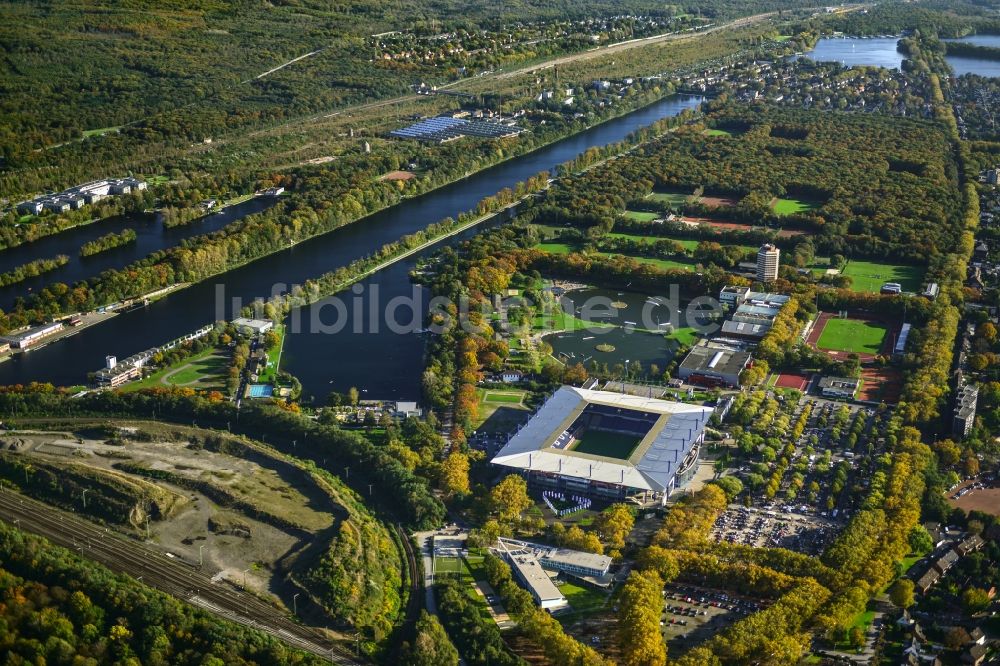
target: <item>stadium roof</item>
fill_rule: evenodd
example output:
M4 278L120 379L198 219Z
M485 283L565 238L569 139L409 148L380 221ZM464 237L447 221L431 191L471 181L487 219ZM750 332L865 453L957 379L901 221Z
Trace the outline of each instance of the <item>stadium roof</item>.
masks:
M645 490L666 491L687 455L701 435L714 409L652 398L564 386L551 396L525 426L520 429L492 460L494 464L525 470L552 473ZM589 403L634 410L659 415L653 426L626 460L562 449L552 448L559 436L570 428Z

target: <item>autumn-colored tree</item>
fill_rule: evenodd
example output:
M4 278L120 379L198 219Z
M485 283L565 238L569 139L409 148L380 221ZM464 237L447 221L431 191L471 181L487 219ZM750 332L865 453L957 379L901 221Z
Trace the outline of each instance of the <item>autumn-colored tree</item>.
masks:
M899 578L891 587L889 591L889 596L892 603L899 608L909 608L915 602L914 595L914 582L906 578Z
M621 503L612 505L600 513L595 522L596 529L610 551L621 551L625 546L625 540L635 524L635 514L629 506Z
M632 571L622 589L619 601L619 642L622 656L621 663L625 666L665 666L667 657L666 647L661 634L659 622L663 603L662 594L664 582L654 570L636 571Z
M469 493L469 472L470 464L467 456L460 451L452 451L442 462L440 468L440 488L448 495L465 494Z
M506 477L492 489L490 496L492 510L497 513L502 521L514 521L520 518L521 514L534 503L527 494L527 486L525 481L520 475L512 474Z

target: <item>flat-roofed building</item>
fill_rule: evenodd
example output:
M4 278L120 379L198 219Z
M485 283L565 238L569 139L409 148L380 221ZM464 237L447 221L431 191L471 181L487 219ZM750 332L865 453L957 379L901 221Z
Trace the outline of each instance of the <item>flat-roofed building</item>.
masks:
M738 388L741 374L748 366L752 358L750 353L716 342L704 342L693 347L678 367L678 377L690 383L712 386L725 385Z
M264 333L273 329L274 325L273 321L265 319L250 319L241 317L233 320L233 324L240 333L251 335L256 335Z
M517 552L515 553L506 553L506 558L511 567L517 581L530 592L536 603L541 608L551 612L565 608L569 605L567 599L557 588L534 555L526 552Z
M854 399L860 386L860 380L855 378L827 376L820 379L818 386L821 393L824 397L835 399L845 399L849 400Z
M37 344L47 337L60 331L63 327L62 322L54 322L33 327L21 332L7 335L2 338L8 342L10 346L19 349L26 349Z
M110 388L115 388L133 380L140 378L142 374L142 370L140 366L123 364L114 366L109 368L103 368L94 374L94 380L97 385Z
M581 577L602 577L607 575L612 563L612 557L564 548L552 548L541 555L539 561L543 568L569 573Z

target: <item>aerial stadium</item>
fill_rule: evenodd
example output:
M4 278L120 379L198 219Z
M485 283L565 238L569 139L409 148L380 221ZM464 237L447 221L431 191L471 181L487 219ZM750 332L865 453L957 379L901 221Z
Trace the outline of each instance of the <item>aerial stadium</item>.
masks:
M688 482L696 469L705 427L713 411L709 408L638 396L564 386L554 393L537 412L508 442L492 460L493 464L516 469L525 474L531 486L543 490L559 490L608 502L630 499L643 504L654 502L664 503L671 492Z

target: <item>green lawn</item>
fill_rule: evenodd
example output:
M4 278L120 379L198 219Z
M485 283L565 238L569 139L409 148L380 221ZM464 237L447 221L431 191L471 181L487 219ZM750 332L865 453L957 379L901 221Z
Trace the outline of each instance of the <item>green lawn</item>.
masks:
M623 215L626 218L641 222L650 222L660 217L660 214L652 212L638 211L626 210Z
M726 130L722 129L712 128L704 130L704 134L708 136L723 136L728 137L732 136L732 133Z
M642 439L642 437L595 430L586 430L571 450L577 453L582 453L622 460L626 460Z
M229 363L228 351L210 348L191 356L177 364L159 369L140 381L127 383L117 390L127 392L148 388L170 385L175 386L188 386L199 389L215 389L224 390Z
M674 207L678 207L688 202L691 195L677 192L654 192L647 196L647 199L659 202L665 202Z
M569 254L574 252L577 250L572 246L566 243L550 242L545 243L540 243L535 246L535 248L544 252L552 254Z
M498 393L481 389L476 389L480 400L478 408L478 420L472 424L476 430L482 429L489 432L505 432L514 428L526 419L527 409L523 403L524 391L518 393L518 400L505 400L508 396L513 397L513 392ZM496 396L501 396L500 400L492 399ZM488 401L487 396L491 397Z
M651 265L663 269L677 269L690 271L694 269L695 265L693 261L687 262L675 260L646 257L631 255L624 255L620 253L598 253L605 257L618 256L624 256L642 263Z
M850 260L841 273L852 278L851 290L863 292L877 293L885 282L894 282L899 283L904 291L911 292L920 292L924 274L924 269L918 266L902 265L854 260Z
M258 383L266 384L275 382L279 368L285 333L283 325L280 324L275 326L273 330L277 333L279 339L278 343L267 354L267 367L258 377Z
M605 322L593 321L587 321L579 318L558 308L557 310L549 314L538 314L532 320L532 329L538 331L545 330L558 331L565 330L569 331L600 327L604 328L613 326Z
M777 215L789 215L812 210L819 207L818 203L800 199L790 198L778 198L773 201L772 208Z
M567 599L571 606L574 614L594 612L602 609L607 602L609 595L605 592L580 585L576 583L567 581L558 584L558 588Z
M656 236L643 236L632 234L614 232L606 234L608 238L626 239L638 242L647 241L651 243L661 240L672 240L682 246L685 250L692 251L697 248L699 241L688 239L674 239Z
M186 365L182 365L178 371L166 377L165 381L174 385L184 385L204 381L210 378L217 378L224 375L228 368L228 359L221 354L216 353L205 356L199 354L200 358L191 361Z
M667 337L676 341L685 346L691 346L695 341L699 339L700 335L693 327L682 327L671 332Z
M109 132L119 130L121 126L114 126L110 127L82 131L82 136L85 138L102 135Z
M524 392L507 392L487 391L484 397L484 402L494 402L520 404L522 401L524 396Z
M859 353L878 354L881 350L887 331L886 327L877 323L846 319L833 318L828 320L816 345L821 349Z

